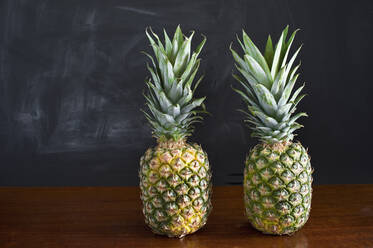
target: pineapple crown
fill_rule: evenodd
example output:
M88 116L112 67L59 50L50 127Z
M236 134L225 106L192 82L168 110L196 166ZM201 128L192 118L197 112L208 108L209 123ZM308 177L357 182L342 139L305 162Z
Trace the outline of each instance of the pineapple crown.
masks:
M167 140L171 139L175 140L184 139L192 134L194 129L193 124L204 119L198 114L206 112L203 102L205 97L195 99L194 94L196 89L203 78L202 75L194 84L194 79L200 65L200 60L198 57L206 41L206 36L192 54L191 52L191 44L194 33L194 30L189 37L183 35L180 25L176 29L172 42L164 29L164 45L161 41L157 34L154 33L151 28L146 28L146 33L154 52L155 58L144 52L144 54L150 58L152 65L147 64L147 68L151 75L146 81L148 91L144 95L149 112L143 111L153 130L153 136L161 140Z
M305 84L300 87L292 94L294 86L299 75L296 72L300 65L293 67L293 64L301 48L300 46L287 62L288 55L295 36L298 30L295 30L287 41L288 25L283 31L274 50L271 38L269 35L263 55L248 36L243 29L242 39L243 43L237 36L237 39L244 52L243 59L229 46L236 63L235 65L241 76L233 74L233 76L241 85L242 89L233 88L242 98L247 105L248 111L241 110L247 117L246 121L252 130L252 137L258 137L262 142L269 143L275 143L285 141L291 141L294 136L294 131L302 127L304 127L295 121L302 116L307 116L306 112L293 115L299 102L306 95L299 95Z

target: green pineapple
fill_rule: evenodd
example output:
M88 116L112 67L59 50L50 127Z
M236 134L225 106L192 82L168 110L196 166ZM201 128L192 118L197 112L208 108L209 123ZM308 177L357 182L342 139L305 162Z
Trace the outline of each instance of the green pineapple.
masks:
M164 30L164 45L157 36L150 28L150 33L146 29L146 34L154 51L155 59L145 53L151 60L153 66L146 65L152 77L147 80L148 92L145 96L149 112L144 112L153 129L153 136L157 138L157 147L149 148L141 158L139 171L141 196L145 221L154 233L180 238L196 231L205 225L211 209L211 172L206 152L197 144L188 144L186 138L192 134L194 123L199 122L202 118L199 114L205 112L203 102L205 97L196 99L193 96L198 85L203 77L193 83L200 64L199 55L206 41L205 37L193 53L191 53L191 44L194 31L189 37L185 37L178 25L172 41Z
M288 26L283 31L274 50L270 35L268 38L264 54L261 53L243 30L243 42L237 38L244 52L242 58L231 48L237 69L242 76L233 75L243 89L234 89L243 99L247 105L249 111L243 111L247 117L246 121L252 130L252 136L258 138L262 142L250 150L245 162L244 179L244 198L246 214L252 226L264 233L281 235L294 233L305 224L310 214L312 190L312 170L309 156L306 149L298 142L293 142L294 131L303 127L295 121L306 114L302 112L295 114L296 106L305 95L299 95L304 85L298 88L292 93L299 74L296 73L299 65L292 67L300 48L288 60L289 52L297 30L287 40Z

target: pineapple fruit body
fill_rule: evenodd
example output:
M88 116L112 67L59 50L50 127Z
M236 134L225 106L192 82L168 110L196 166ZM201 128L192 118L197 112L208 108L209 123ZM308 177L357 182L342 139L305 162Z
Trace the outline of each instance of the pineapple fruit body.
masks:
M140 179L141 199L143 203L143 212L146 224L151 228L154 233L164 235L171 237L181 237L195 232L206 224L207 219L211 209L211 173L207 156L200 146L196 144L191 145L182 140L177 141L169 140L163 142L159 142L155 148L149 148L141 158L139 175Z
M300 143L284 142L269 144L262 143L257 145L250 151L245 163L244 180L244 198L246 214L253 227L262 232L268 234L291 234L301 228L306 222L310 214L312 191L312 170L310 162L310 158L306 150Z

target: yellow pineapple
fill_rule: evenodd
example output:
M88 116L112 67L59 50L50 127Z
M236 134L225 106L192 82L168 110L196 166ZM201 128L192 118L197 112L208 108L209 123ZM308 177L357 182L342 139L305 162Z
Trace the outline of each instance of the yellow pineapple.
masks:
M140 180L141 196L145 221L154 233L180 238L184 236L195 232L206 224L207 218L211 210L211 172L207 155L198 144L187 144L187 137L192 134L194 123L199 121L203 118L199 114L205 112L203 105L204 98L194 99L193 94L202 78L193 83L200 64L199 54L206 41L206 37L191 55L191 43L194 32L188 37L184 37L179 26L177 26L172 42L164 30L164 45L155 33L146 31L147 36L154 51L155 59L146 53L151 60L152 66L147 66L151 76L147 81L148 92L145 96L149 112L144 112L153 130L153 136L157 138L157 147L149 148L141 158L139 174Z

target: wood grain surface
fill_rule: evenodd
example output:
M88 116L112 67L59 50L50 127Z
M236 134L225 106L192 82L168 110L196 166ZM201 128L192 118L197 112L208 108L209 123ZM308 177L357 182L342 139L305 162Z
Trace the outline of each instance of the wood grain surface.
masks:
M205 227L194 234L181 239L176 239L155 235L144 225L138 187L72 187L34 188L6 187L0 188L0 248L18 247L22 248L35 247L41 248L68 247L163 247L215 247L303 247L373 247L373 185L331 185L314 187L314 196L312 202L311 216L307 224L299 231L292 236L273 236L263 235L251 227L244 215L242 192L241 186L215 187L213 195L213 210Z

